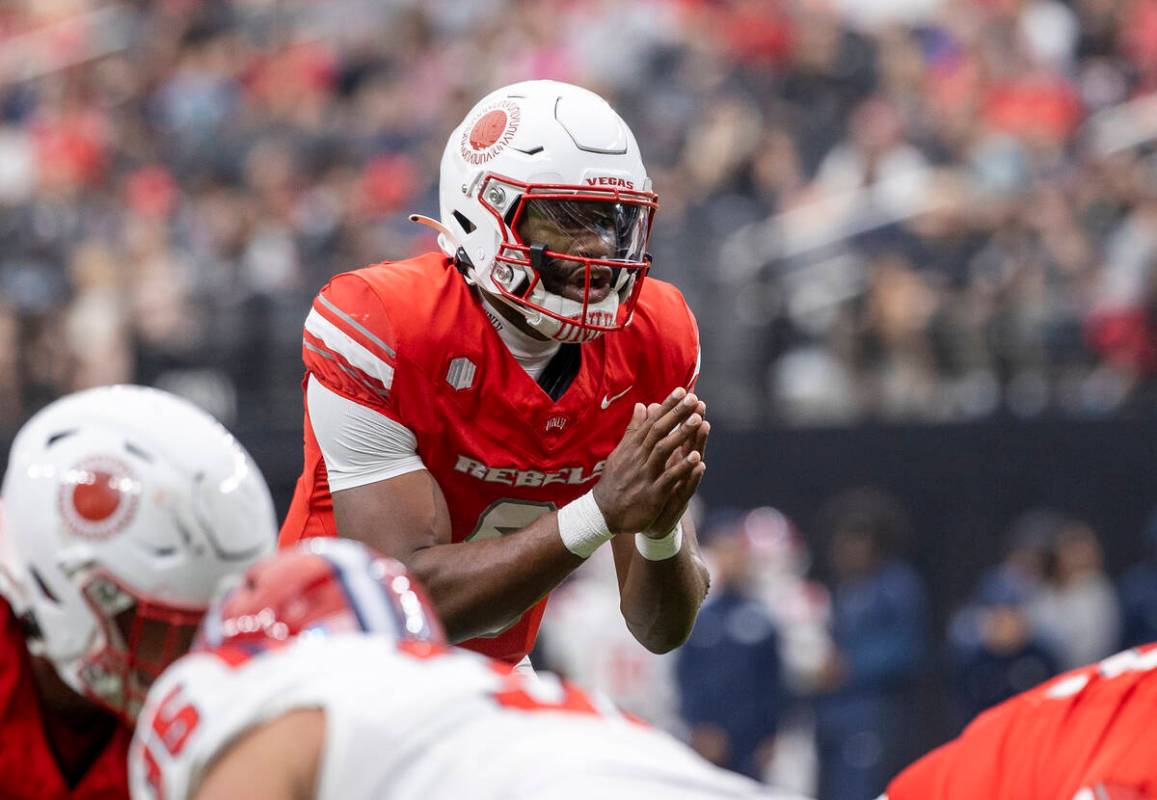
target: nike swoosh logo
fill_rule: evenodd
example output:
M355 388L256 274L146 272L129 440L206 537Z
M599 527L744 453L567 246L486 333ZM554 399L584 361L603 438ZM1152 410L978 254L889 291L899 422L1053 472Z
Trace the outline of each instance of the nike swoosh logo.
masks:
M601 402L601 409L604 410L608 408L614 401L622 397L626 394L633 388L633 384L622 391L612 396L610 395L605 395Z

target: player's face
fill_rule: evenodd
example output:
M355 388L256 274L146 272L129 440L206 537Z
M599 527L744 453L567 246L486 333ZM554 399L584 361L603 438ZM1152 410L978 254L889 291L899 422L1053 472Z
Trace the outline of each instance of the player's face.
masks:
M548 253L573 255L592 259L613 260L639 257L645 240L645 215L641 207L628 204L587 200L566 201L554 200L532 200L527 203L525 215L518 227L518 234L527 245L544 245ZM596 264L589 267L589 295L587 287L587 264L548 255L546 266L541 271L541 280L546 291L580 302L587 298L592 303L599 303L613 291L618 270L606 265Z

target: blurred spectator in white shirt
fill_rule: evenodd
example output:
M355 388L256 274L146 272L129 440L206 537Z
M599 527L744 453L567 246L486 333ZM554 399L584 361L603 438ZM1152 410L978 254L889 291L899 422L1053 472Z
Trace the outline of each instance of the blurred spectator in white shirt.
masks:
M1066 670L1097 661L1113 653L1119 641L1121 622L1117 596L1113 584L1104 570L1101 547L1096 534L1090 526L1080 520L1071 520L1058 532L1054 546L1053 567L1036 599L1029 606L1030 616L1040 633L1051 642L1059 658L1061 670Z

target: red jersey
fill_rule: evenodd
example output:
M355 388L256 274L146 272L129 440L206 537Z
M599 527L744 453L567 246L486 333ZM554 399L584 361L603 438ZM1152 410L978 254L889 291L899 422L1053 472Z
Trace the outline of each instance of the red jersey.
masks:
M958 739L937 749L905 770L888 788L887 800L1117 800L1157 799L1157 738L1153 732L1157 719L1157 644L1116 655L1100 663L1059 676L980 715Z
M696 323L681 294L669 284L650 278L644 282L631 326L582 345L582 364L570 387L556 402L515 361L474 291L443 254L433 253L405 261L381 264L336 276L318 295L305 325L303 354L307 372L331 390L397 421L415 434L419 456L444 493L450 513L453 542L499 536L528 526L534 519L577 498L593 486L630 419L634 402L661 402L678 386L692 388L698 372L699 347ZM284 547L308 536L336 535L325 464L306 411L305 464L279 540ZM544 598L506 630L465 643L466 647L511 663L520 660L533 646L546 602Z
M70 788L61 772L46 736L29 656L23 631L7 602L0 598L0 798L7 800L127 800L129 795L126 766L131 732L122 726L77 785Z

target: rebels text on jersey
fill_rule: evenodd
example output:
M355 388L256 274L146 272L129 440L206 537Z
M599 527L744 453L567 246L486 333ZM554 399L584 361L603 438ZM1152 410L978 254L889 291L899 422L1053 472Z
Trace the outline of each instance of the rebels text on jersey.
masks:
M1135 800L1157 797L1157 739L1151 734L1157 713L1157 644L1126 651L1097 664L1059 676L982 714L957 738L908 767L888 788L887 800L961 800L984 797L993 800Z
M129 793L125 766L128 750L130 734L126 727L119 728L79 781L70 786L60 771L52 747L46 737L44 722L22 629L7 602L0 598L0 798L7 800L121 800Z
M529 525L534 519L575 499L595 485L605 460L622 436L635 402L661 402L676 386L692 387L698 374L699 346L695 321L680 293L671 285L649 277L643 285L632 325L582 346L582 365L568 390L555 402L520 366L501 339L478 296L444 255L433 253L405 261L381 264L336 276L318 295L305 324L303 352L307 373L330 390L400 423L416 436L418 455L442 490L450 512L453 542L501 536ZM306 411L305 462L281 536L282 547L309 536L336 535L326 466ZM513 664L533 647L546 599L504 630L463 645Z

